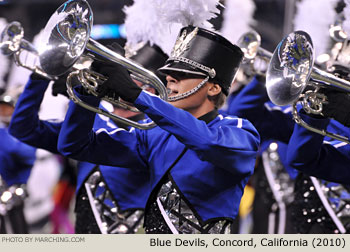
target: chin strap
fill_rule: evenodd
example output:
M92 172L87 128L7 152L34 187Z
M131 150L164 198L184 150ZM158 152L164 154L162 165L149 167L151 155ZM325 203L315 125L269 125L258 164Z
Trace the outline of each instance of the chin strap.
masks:
M209 79L209 76L206 77L206 78L195 87L192 89L184 93L169 97L168 96L168 101L172 102L187 98L189 96L194 94L195 93L206 84Z

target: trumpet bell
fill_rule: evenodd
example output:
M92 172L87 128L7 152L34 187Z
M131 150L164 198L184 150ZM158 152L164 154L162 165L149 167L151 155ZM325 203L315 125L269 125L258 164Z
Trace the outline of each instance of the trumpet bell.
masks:
M22 26L19 22L15 21L7 25L2 32L0 38L0 49L2 54L8 56L10 56L18 52L22 49L23 49L30 52L37 53L37 51L32 44L24 39L23 40L24 34L24 30Z
M156 126L154 122L144 124L138 123L132 123L127 119L101 110L84 103L74 94L71 79L77 77L82 85L90 94L98 96L98 86L103 84L107 77L92 71L88 68L91 61L96 60L106 61L110 63L120 64L126 68L136 77L155 88L158 91L160 99L167 100L167 92L165 86L159 78L152 72L145 68L102 45L90 38L93 19L92 11L87 1L83 0L70 0L61 5L51 17L45 28L44 33L39 51L39 58L42 69L49 74L54 75L60 75L71 70L77 70L69 74L66 82L67 86L67 92L72 100L87 109L107 116L113 119L141 129L149 129ZM130 106L117 99L106 96L101 99L129 109ZM83 63L78 66L78 61ZM132 111L138 111L135 107Z
M22 26L19 22L15 21L7 25L1 34L0 39L0 47L1 53L7 56L13 56L14 62L19 66L23 67L40 75L48 79L55 79L56 77L49 75L42 70L37 64L38 52L33 44L23 38L24 36L24 30ZM26 59L31 59L30 64ZM25 56L21 58L23 52Z
M241 68L246 76L250 76L257 75L265 76L267 67L272 56L272 53L266 50L261 47L261 37L256 31L252 30L245 33L238 39L237 44L244 53L243 63L242 61Z
M255 58L258 52L259 48L261 44L261 36L255 31L253 30L243 34L238 40L236 44L238 45L243 52L244 54L244 58L247 60L251 60Z
M300 31L295 31L284 38L275 49L266 73L266 87L269 98L274 104L282 106L284 105L291 104L298 99L305 88L310 78L315 59L313 51L313 44L310 36L306 32Z
M43 35L41 38L41 44L39 48L39 54L40 64L43 70L47 73L55 76L63 74L69 70L77 61L83 53L90 37L91 28L93 23L93 14L91 8L87 2L83 0L76 0L74 1L67 1L59 7L51 17L45 27Z

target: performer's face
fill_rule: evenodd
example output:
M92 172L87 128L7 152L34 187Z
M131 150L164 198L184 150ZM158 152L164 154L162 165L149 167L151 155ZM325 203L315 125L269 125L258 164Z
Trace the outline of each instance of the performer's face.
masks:
M134 79L133 81L140 87L144 90L153 94L157 93L156 92L156 90L151 86L147 84L145 84L139 81Z
M0 103L0 119L3 123L8 124L10 121L10 119L14 110L14 107L5 103Z
M169 97L181 94L186 92L196 87L204 78L201 76L191 76L180 74L175 72L166 76L167 84L167 88L171 90ZM175 101L170 101L170 103L176 107L187 111L194 115L207 101L209 85L207 83L195 93L183 99Z

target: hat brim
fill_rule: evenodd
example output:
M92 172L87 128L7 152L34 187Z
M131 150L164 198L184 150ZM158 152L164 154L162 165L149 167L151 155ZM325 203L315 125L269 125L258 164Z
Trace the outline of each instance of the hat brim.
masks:
M164 65L164 66L158 69L158 71L162 74L167 75L172 73L170 72L182 72L190 74L197 75L205 77L209 75L205 73L204 72L195 68L190 65L180 62L171 62Z

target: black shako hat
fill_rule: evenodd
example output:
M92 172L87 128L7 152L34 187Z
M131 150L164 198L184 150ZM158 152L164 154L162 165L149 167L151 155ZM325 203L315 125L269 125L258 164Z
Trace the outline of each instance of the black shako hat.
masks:
M164 66L159 69L160 72L167 74L175 71L179 71L198 75L209 76L210 80L220 85L224 94L228 95L231 84L236 74L244 54L239 47L233 44L220 35L208 30L198 27L188 26L181 29L169 58L166 62Z
M158 70L160 67L164 65L166 60L168 59L168 55L163 52L157 45L153 44L152 47L149 43L145 43L147 44L141 45L142 47L133 51L128 51L125 53L130 53L127 57L141 65L143 67L151 71L157 75L157 77L159 77L163 83L166 83L165 76L159 73Z

